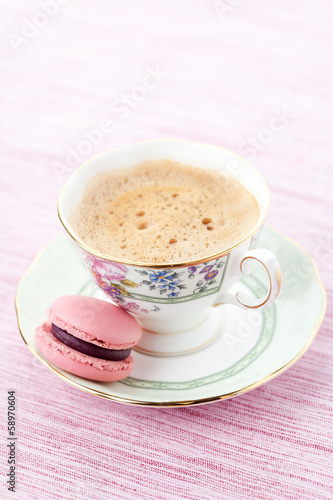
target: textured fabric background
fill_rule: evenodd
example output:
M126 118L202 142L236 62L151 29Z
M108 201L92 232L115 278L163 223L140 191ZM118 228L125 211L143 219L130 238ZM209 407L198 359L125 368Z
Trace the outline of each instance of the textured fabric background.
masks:
M329 0L197 0L185 1L47 0L0 0L1 100L0 128L1 168L0 229L1 243L1 365L1 464L0 497L22 499L195 499L333 499L332 408L333 343L332 336L333 246L332 203L333 113L333 3ZM14 309L15 286L41 247L62 230L56 216L56 200L69 174L86 158L115 147L150 138L178 138L220 145L247 156L268 181L273 196L269 222L304 246L317 261L328 295L328 313L311 348L293 368L263 387L234 399L205 406L179 409L152 409L120 405L80 392L57 379L30 354L19 336ZM6 492L6 398L9 387L17 390L19 444L17 493ZM93 135L96 146L82 143L87 133L100 126L107 119L108 132ZM131 92L133 97L122 109L117 101ZM294 270L298 277L301 286L306 286L306 272ZM139 90L143 83L151 89Z

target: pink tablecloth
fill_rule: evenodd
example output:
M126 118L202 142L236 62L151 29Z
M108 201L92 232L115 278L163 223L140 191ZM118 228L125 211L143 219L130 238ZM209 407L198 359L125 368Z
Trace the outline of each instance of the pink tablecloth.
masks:
M332 386L333 346L332 335L333 229L332 225L333 91L332 82L333 6L331 0L203 0L156 2L150 1L80 0L1 0L1 207L0 227L1 245L1 471L0 498L29 499L219 499L332 499ZM328 314L310 350L294 367L268 384L246 395L211 405L178 409L155 409L125 406L82 393L54 377L29 353L18 333L13 303L15 286L40 248L62 230L56 216L56 200L68 176L83 159L108 149L142 139L163 137L189 139L223 146L247 156L266 178L273 194L269 222L302 244L316 258L329 298ZM6 492L6 397L9 387L18 391L18 472L16 493ZM275 130L273 116L283 116ZM105 130L87 137L93 129Z

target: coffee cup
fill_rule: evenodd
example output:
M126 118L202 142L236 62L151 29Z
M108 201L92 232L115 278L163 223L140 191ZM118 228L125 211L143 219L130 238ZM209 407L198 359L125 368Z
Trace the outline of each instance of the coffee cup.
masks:
M198 143L170 140L156 140L136 143L98 155L81 166L68 181L59 198L58 207L59 217L70 239L94 281L110 300L126 310L136 318L143 328L143 335L136 349L143 353L158 356L170 356L186 354L207 346L223 329L223 309L221 316L215 307L231 304L242 309L258 309L270 306L277 298L281 285L281 272L276 256L269 250L255 247L255 243L267 216L270 202L269 189L262 177L246 160L223 148ZM204 169L219 171L227 179L236 179L256 198L259 208L259 217L255 225L242 240L227 248L221 247L220 251L192 260L168 263L136 262L100 253L86 244L76 233L70 222L70 215L80 202L86 186L98 173L135 166L151 160L158 160L164 158ZM231 291L232 286L244 275L250 275L253 261L259 262L267 273L269 284L266 296L257 300L243 291ZM173 291L177 282L177 293Z

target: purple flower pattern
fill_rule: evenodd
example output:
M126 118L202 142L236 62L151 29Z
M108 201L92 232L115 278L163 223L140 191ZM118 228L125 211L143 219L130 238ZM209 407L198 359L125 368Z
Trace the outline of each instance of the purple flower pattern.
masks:
M218 273L218 270L213 270L215 271L211 271L207 273L204 277L205 280L208 281L209 281L215 278Z
M204 273L208 273L214 266L212 265L208 265L210 266L205 266L200 272L200 274Z

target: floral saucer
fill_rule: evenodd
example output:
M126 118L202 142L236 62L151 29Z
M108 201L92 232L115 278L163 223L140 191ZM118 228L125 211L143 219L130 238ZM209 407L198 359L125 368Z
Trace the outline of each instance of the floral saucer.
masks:
M34 341L34 328L45 320L47 307L58 296L69 294L80 294L107 299L89 277L69 243L65 235L52 240L39 254L18 285L16 296L16 308L19 327L22 337L30 351L54 374L69 384L89 393L115 401L134 405L170 407L203 404L233 397L256 388L272 379L290 367L306 352L318 331L326 310L326 296L315 263L302 247L270 227L265 226L256 245L273 251L277 255L283 276L292 273L296 279L283 280L281 295L274 305L263 311L243 311L231 305L226 305L214 309L213 320L220 323L224 333L218 334L213 342L201 350L186 355L163 358L151 356L132 350L135 366L130 377L120 382L104 383L87 380L70 374L51 364L37 352ZM235 285L238 290L242 289L255 296L261 297L267 289L264 271L255 268L253 274ZM228 325L222 325L222 317L228 317ZM298 268L307 272L297 273Z

